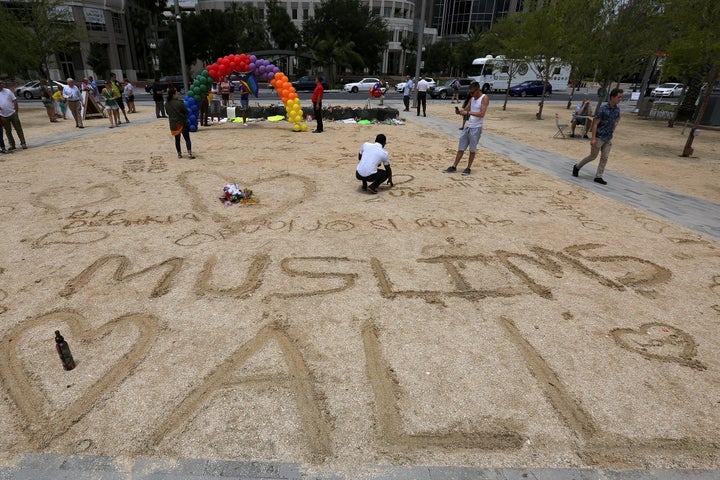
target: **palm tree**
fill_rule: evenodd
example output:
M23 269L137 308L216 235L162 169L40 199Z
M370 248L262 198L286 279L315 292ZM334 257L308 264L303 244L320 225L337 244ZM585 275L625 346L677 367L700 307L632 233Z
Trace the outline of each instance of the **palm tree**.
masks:
M414 52L417 48L417 39L415 35L409 35L402 38L400 42L402 52L403 66L403 71L400 73L406 74L408 65L407 56L407 52Z
M338 67L364 66L363 58L355 51L355 43L346 39L336 37L331 33L326 33L324 38L315 37L309 44L313 57L313 61L321 65L329 66L328 81L330 85L334 84Z

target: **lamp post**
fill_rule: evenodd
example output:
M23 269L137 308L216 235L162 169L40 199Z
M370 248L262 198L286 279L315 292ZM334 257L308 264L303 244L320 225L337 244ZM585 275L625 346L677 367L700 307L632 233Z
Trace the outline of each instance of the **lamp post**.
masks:
M154 74L155 78L157 76L157 72L159 69L159 60L157 56L156 55L156 51L157 45L154 41L149 44L149 47L151 51L151 59L152 67Z
M299 65L298 50L299 46L297 42L295 42L294 45L295 54L294 63L296 67L298 72L300 71Z

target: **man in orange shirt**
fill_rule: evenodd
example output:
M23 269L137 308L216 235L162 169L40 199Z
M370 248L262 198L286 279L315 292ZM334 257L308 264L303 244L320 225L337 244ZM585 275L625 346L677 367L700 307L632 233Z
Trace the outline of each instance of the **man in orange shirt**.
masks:
M323 133L322 110L322 98L324 93L324 89L321 82L321 78L319 76L315 78L316 84L315 88L313 92L312 98L314 113L316 120L316 128L313 133Z

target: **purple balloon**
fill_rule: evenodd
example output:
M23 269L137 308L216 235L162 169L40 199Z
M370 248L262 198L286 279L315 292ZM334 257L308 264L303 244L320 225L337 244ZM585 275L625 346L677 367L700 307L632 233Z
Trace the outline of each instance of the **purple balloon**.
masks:
M257 59L256 54L255 56L254 54L250 56L250 61L251 63L255 63Z
M256 66L257 65L253 62L252 61L249 65L249 70L251 71L255 70Z

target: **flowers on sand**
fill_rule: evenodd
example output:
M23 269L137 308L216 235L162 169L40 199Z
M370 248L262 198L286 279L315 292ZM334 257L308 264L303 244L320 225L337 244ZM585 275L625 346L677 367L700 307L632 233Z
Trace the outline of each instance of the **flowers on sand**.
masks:
M237 203L255 203L255 199L252 190L240 188L236 182L232 184L226 184L223 189L223 195L218 198L227 206Z

